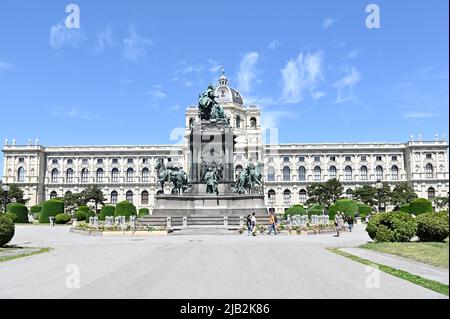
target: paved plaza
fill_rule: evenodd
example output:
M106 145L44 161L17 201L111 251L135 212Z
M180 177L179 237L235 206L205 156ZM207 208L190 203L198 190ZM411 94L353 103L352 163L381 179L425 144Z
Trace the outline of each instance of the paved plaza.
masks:
M355 231L337 238L330 234L310 236L266 236L248 237L244 235L193 235L158 237L91 237L70 233L67 226L54 227L44 226L17 226L13 244L36 247L53 247L51 252L0 263L0 298L243 298L443 298L447 297L382 272L375 274L371 268L326 250L326 247L352 247L366 242L370 239L360 224ZM79 289L74 280L79 272Z

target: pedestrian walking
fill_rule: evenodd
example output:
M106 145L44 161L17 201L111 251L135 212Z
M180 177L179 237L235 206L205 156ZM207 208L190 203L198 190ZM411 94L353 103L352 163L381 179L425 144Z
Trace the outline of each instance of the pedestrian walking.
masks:
M347 217L347 221L348 227L350 232L352 232L352 231L354 224L354 217L352 215L348 215Z
M247 227L247 234L249 237L252 231L252 219L250 213L247 217L246 223Z
M276 218L272 211L270 214L269 221L269 231L268 235L270 235L273 229L275 235L277 235L276 228Z
M340 211L337 211L336 216L335 214L334 222L336 230L336 237L338 237L340 236L341 222L341 215Z
M256 236L257 229L256 228L257 219L256 218L255 213L254 211L251 218L251 222L252 232L253 236Z

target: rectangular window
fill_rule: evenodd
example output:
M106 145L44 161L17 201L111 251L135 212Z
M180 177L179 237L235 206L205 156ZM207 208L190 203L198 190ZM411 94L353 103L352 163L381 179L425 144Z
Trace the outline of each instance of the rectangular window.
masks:
M432 154L431 153L427 153L426 155L426 159L432 159Z
M336 161L336 157L334 156L330 156L329 160L330 158L330 161L334 161L332 162Z
M67 159L67 164L73 164L73 159Z
M88 164L88 159L82 159L82 164Z
M299 156L299 162L304 162L305 161L305 157L303 156Z
M397 156L392 156L391 159L393 161L397 161Z
M148 162L148 158L143 158L142 161L143 164L147 164Z
M286 157L283 157L283 162L288 163L290 160L288 156L284 156Z
M97 164L103 164L103 159L97 159Z
M361 157L361 161L367 161L367 157L364 155L362 156Z
M382 161L382 156L376 156L376 161Z
M58 159L52 159L52 164L58 164Z
M22 157L21 158L20 157L18 161L20 162L18 163L24 163L24 158Z
M345 161L351 161L351 156L345 156Z
M132 158L128 158L127 161L128 164L133 164L133 159Z
M113 165L114 164L118 164L118 160L119 159L115 158L113 159L112 160Z
M314 156L314 161L316 162L320 162L320 156Z

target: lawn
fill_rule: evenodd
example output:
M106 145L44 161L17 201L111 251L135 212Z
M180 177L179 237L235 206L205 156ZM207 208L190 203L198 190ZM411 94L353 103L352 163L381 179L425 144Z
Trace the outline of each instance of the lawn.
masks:
M449 269L449 245L448 241L446 243L430 242L421 242L399 243L392 243L388 242L384 243L367 243L359 247L361 248L370 249L378 252L396 255L439 267Z

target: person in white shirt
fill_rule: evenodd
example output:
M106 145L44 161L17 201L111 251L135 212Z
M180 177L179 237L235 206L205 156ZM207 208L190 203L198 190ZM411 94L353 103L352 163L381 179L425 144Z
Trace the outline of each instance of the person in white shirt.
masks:
M254 236L256 236L256 221L257 223L256 217L254 211L251 218L252 230L253 237Z

